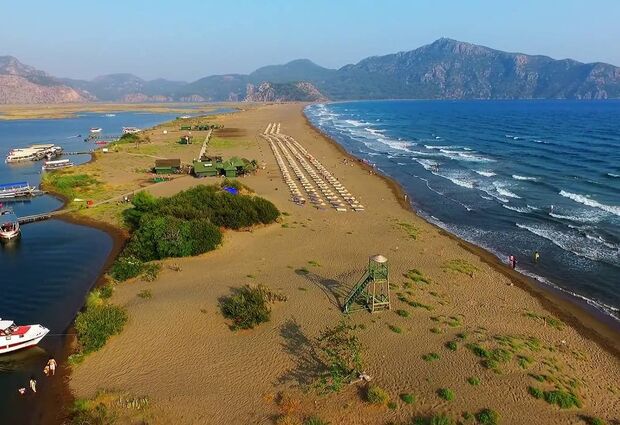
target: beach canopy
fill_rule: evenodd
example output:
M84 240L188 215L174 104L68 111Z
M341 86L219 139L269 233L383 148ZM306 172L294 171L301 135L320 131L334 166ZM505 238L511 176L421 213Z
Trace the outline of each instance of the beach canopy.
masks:
M237 195L238 194L238 190L237 189L233 187L227 187L229 186L225 187L224 186L223 190L233 195Z

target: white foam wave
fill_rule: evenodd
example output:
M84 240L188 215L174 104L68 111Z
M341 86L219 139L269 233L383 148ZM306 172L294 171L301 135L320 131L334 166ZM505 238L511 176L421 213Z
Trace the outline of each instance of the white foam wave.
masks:
M500 182L495 181L494 183L493 181L493 187L494 185L496 191L502 196L510 198L520 199L521 197L506 188L506 185Z
M506 204L502 204L502 208L503 207L510 210L521 213L526 213L531 212L529 208L525 207L521 207L511 206Z
M576 202L595 208L602 210L620 217L620 206L616 206L608 205L601 203L586 196L565 191L561 190L559 194Z
M491 177L496 175L496 173L489 171L484 171L474 170L476 173L482 176L487 177Z
M584 237L579 234L563 232L553 227L543 225L529 224L531 225L516 223L516 226L548 240L557 246L576 255L595 261L602 261L616 265L620 265L620 251L618 248L612 249L600 243L599 241Z
M620 175L616 174L609 172L611 173L607 173L607 174L609 177L620 178Z
M571 213L566 213L562 214L557 212L548 212L549 216L562 220L566 220L575 222L588 223L593 223L598 222L605 216L605 212L597 213L592 213L591 211L579 210L571 211Z
M538 177L522 176L513 174L512 177L512 178L516 180L527 181L538 181Z

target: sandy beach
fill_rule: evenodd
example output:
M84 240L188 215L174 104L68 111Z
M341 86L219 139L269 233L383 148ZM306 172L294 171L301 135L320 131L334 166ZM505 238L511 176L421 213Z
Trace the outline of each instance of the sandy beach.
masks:
M572 304L538 287L499 264L493 256L448 234L414 215L397 186L351 158L309 124L302 113L304 104L244 105L245 111L207 118L225 127L215 132L208 154L252 158L266 167L240 181L285 212L280 223L242 232L227 231L221 248L198 257L163 260L161 273L154 282L134 280L117 285L111 302L126 307L130 319L123 332L72 370L69 385L77 398L91 398L100 390L118 391L149 399L152 405L149 423L204 424L272 424L284 415L300 419L314 414L333 424L369 424L406 423L416 416L444 413L455 419L487 407L499 412L504 424L585 424L585 417L601 417L609 422L620 419L620 338L618 332ZM382 253L389 261L393 310L371 314L362 310L349 316L352 323L359 324L365 372L397 402L395 408L373 406L363 400L363 384L351 384L338 394L322 396L307 388L317 373L312 342L326 326L334 326L343 316L339 305L366 268L369 256ZM179 123L161 125L147 132L152 142L143 146L123 146L118 153L96 154L95 160L74 170L94 176L103 184L93 196L95 201L143 188L157 196L168 196L195 185L218 183L216 178L197 179L187 175L152 185L145 171L157 157L175 157L187 163L197 156L204 133L194 132L194 145L178 145ZM294 205L272 152L262 133L269 123L280 123L280 132L294 138L326 167L365 207L361 213ZM250 331L231 331L218 306L218 300L236 287L257 282L285 295L288 301L274 304L270 321ZM571 387L584 403L581 409L560 409L528 394L529 385L549 391L558 386ZM465 346L476 343L489 349L500 347L502 340L517 347L511 358L494 370L481 366L481 359ZM114 203L78 213L76 219L85 217L121 227L120 211ZM413 283L405 274L416 268L430 283ZM455 393L454 401L444 401L436 394L439 388L449 388ZM416 403L406 404L398 399L403 392L415 395ZM137 296L146 288L153 294L149 300ZM432 352L440 357L433 362L422 358ZM458 341L455 351L445 347L450 341ZM479 386L467 382L471 377L479 378ZM541 383L531 375L548 377ZM467 265L463 274L455 264ZM407 318L395 311L406 310Z

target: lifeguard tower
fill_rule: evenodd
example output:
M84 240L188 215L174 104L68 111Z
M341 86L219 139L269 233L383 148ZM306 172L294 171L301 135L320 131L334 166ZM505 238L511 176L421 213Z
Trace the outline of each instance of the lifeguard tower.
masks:
M351 291L345 300L343 306L343 312L346 313L361 309L367 309L371 312L390 309L389 267L387 258L382 255L378 254L370 257L367 270Z

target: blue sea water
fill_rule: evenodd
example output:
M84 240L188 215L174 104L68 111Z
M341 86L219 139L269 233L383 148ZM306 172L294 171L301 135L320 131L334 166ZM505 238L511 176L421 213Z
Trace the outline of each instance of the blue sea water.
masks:
M443 228L492 252L506 262L509 255L516 255L519 271L581 299L616 319L620 319L620 101L371 101L310 105L305 113L314 125L337 141L350 153L373 164L382 172L398 181L408 193L419 214ZM539 251L541 256L539 263L533 261L534 251Z

